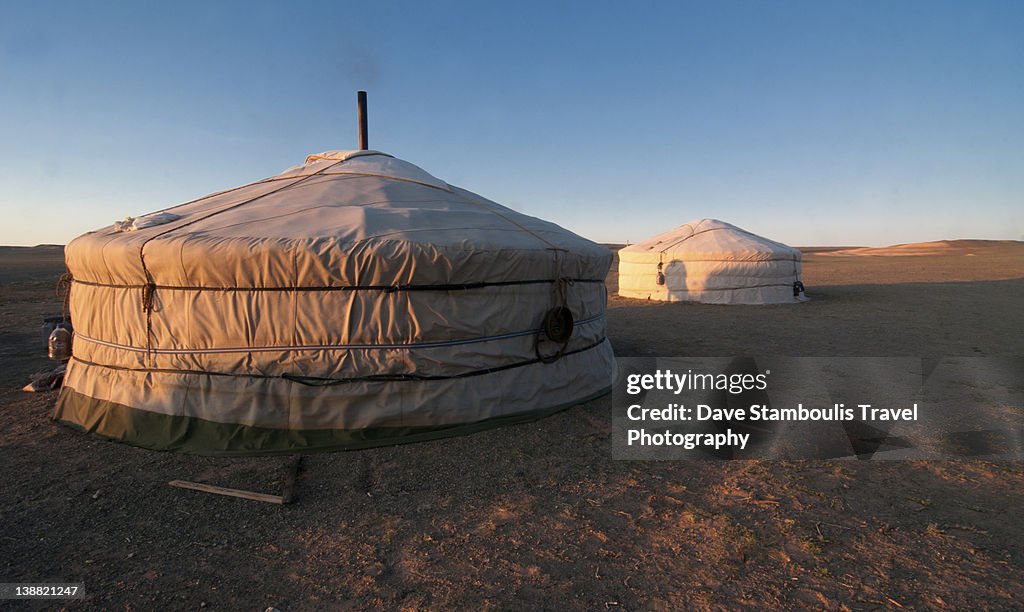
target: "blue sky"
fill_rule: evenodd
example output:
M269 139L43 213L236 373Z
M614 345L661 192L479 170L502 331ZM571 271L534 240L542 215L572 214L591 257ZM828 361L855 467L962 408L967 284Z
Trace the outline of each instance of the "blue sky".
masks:
M637 241L695 218L715 217L794 245L875 245L954 238L1024 239L1024 2L710 2L686 3L427 2L223 3L8 3L0 29L0 244L59 243L128 215L137 215L277 173L315 151L356 148L355 90L369 90L371 146L405 159L448 181L601 242Z

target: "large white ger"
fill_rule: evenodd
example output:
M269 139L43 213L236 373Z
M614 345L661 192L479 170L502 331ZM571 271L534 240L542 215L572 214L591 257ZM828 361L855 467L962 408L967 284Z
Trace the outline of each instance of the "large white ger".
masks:
M308 157L305 163L276 176L83 235L67 245L66 259L73 281L69 303L76 332L73 352L54 418L95 434L145 447L208 454L269 454L321 449L349 449L425 439L535 418L608 392L614 358L605 334L606 278L612 252L554 224L521 214L436 178L418 167L377 151L333 151Z
M687 301L717 304L762 304L793 303L806 300L801 279L801 251L715 219L700 219L619 250L618 294L624 297L669 301Z

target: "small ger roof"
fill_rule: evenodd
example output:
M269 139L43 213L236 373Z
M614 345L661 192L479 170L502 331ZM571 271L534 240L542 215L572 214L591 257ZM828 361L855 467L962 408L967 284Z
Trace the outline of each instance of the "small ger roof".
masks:
M694 259L702 259L746 261L766 260L781 257L790 258L799 255L799 251L782 243L755 234L731 224L715 219L705 218L695 220L622 249L619 254L624 257L661 254Z

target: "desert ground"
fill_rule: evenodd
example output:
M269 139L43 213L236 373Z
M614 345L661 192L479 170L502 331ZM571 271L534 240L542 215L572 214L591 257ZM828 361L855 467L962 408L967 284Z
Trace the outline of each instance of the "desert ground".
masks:
M970 461L630 462L611 459L611 399L607 396L533 423L428 443L305 457L295 504L279 506L171 488L166 482L178 478L278 494L285 458L216 459L147 451L80 435L49 420L56 393L22 393L31 373L48 365L40 329L43 316L61 312L53 285L63 269L61 247L2 248L0 262L0 582L84 581L87 600L25 604L25 608L114 609L350 609L381 608L622 609L822 608L833 609L921 608L1024 609L1024 466L1018 463ZM835 355L840 356L1024 356L1024 242L951 241L877 249L805 248L804 282L813 301L793 306L725 306L655 303L615 297L615 267L609 277L609 336L621 356Z

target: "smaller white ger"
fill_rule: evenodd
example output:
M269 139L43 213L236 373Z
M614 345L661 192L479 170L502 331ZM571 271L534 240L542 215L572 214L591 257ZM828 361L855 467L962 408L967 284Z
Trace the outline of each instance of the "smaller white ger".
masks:
M700 219L619 250L619 295L623 297L677 302L684 301L718 304L764 304L795 303L807 300L801 280L801 254L799 250L715 219Z

